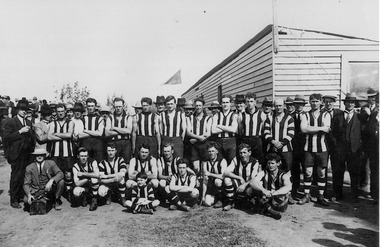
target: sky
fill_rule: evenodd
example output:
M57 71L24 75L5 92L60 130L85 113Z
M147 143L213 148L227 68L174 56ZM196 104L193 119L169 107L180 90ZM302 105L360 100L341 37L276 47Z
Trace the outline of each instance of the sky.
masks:
M91 96L96 98L101 104L105 103L108 96L122 96L131 104L145 96L155 99L156 95L181 94L208 72L268 25L273 23L273 0L160 0L119 1L115 0L68 0L64 1L52 0L29 0L25 1L11 0L0 0L0 95L9 95L12 99L21 97L54 100L54 91L61 89L64 84L79 82L80 87L88 87ZM276 0L276 19L278 24L283 26L321 31L379 40L379 0ZM160 86L181 69L182 84L175 86Z

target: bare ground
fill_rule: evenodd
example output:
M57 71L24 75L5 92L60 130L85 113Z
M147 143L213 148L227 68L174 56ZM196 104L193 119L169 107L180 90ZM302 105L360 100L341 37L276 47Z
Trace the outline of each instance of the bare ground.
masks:
M288 210L284 213L282 219L278 221L261 215L251 215L236 209L226 212L210 208L198 207L187 213L176 211L169 211L163 207L159 207L153 215L136 215L128 213L119 205L114 203L108 206L101 206L94 212L88 211L88 207L72 208L67 201L63 199L63 207L61 211L52 210L47 215L39 216L31 216L27 213L10 207L8 194L10 167L0 156L0 246L171 246L335 246L378 246L379 240L379 221L378 206L363 198L357 203L352 203L348 200L341 203L330 204L329 208L322 208L312 202L302 206L296 205L289 206Z

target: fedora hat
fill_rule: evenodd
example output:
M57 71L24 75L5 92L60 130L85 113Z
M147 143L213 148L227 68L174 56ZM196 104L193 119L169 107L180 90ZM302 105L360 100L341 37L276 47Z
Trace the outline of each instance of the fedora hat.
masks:
M133 107L132 105L133 108L142 109L141 101L139 99Z
M183 107L185 105L186 101L186 99L184 98L178 98L177 101L177 106L179 107Z
M236 95L235 100L236 103L244 103L245 102L245 98L244 95Z
M47 155L48 153L45 149L39 148L37 148L34 150L35 151L30 154L34 155Z
M2 106L0 108L0 115L6 115L4 114L8 115L8 107Z
M271 97L265 97L262 103L262 105L266 105L273 106L273 101Z
M344 101L357 101L357 98L355 93L347 93L345 99L341 100Z
M294 99L290 97L287 97L284 103L287 104L294 104Z
M188 109L195 109L194 104L193 106L193 101L192 100L188 100L187 102L186 100L185 106L184 104L183 108Z
M334 100L334 103L336 101L337 97L332 95L323 95L322 98L324 99L328 98Z
M221 108L220 109L222 108L218 101L213 101L209 107L208 108L209 110L217 108Z
M75 112L84 112L85 110L83 104L79 102L76 102L73 107L72 110Z
M378 92L372 88L369 88L367 92L367 96L369 97L376 96L376 95Z
M28 110L29 108L29 103L25 98L21 98L23 99L19 100L16 106L17 109L21 109Z
M165 104L166 102L165 97L163 96L157 96L156 98L156 102L153 103L157 104Z
M294 101L292 102L299 104L306 104L306 101L303 95L296 95Z

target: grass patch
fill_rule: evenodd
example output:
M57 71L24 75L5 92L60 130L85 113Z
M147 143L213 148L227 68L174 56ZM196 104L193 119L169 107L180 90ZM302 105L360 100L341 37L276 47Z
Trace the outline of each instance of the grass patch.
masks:
M129 221L120 221L118 225L118 232L125 242L133 246L265 246L265 242L255 237L254 229L243 226L241 221L238 220L236 215L231 212L224 212L202 207L191 211L187 213L180 213L180 216L176 217L165 218L157 214L151 217L135 217Z

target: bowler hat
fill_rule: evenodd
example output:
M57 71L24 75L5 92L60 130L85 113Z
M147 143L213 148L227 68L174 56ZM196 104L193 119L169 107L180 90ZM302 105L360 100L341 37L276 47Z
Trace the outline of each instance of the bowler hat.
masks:
M303 95L296 95L294 101L292 102L299 104L306 104L306 101Z
M163 96L157 96L156 98L156 102L153 103L157 104L165 104L166 102L165 97Z
M345 99L341 100L344 101L357 101L357 98L355 93L347 93Z
M245 101L245 99L244 95L236 95L235 99L235 103L238 103L236 104L240 103L244 103Z
M71 109L75 112L84 112L85 110L83 104L79 102L77 102L73 105L75 106Z
M16 106L17 109L22 109L26 110L29 109L29 103L26 99L22 98L24 99L19 100Z
M195 109L195 107L193 105L193 101L192 100L188 100L188 102L187 100L183 108L188 109Z
M265 97L262 103L262 105L274 106L273 105L273 101L271 97Z
M213 101L209 107L207 108L210 110L217 108L221 108L220 109L222 108L218 101Z
M287 97L284 103L287 104L294 104L294 99L290 97Z
M186 99L184 98L178 98L177 101L177 106L179 107L183 107L185 105L186 101Z
M34 150L35 151L30 154L35 155L46 155L49 153L45 150L47 149L37 148Z
M372 96L376 96L376 95L378 92L372 88L369 88L367 92L367 96L372 97Z

